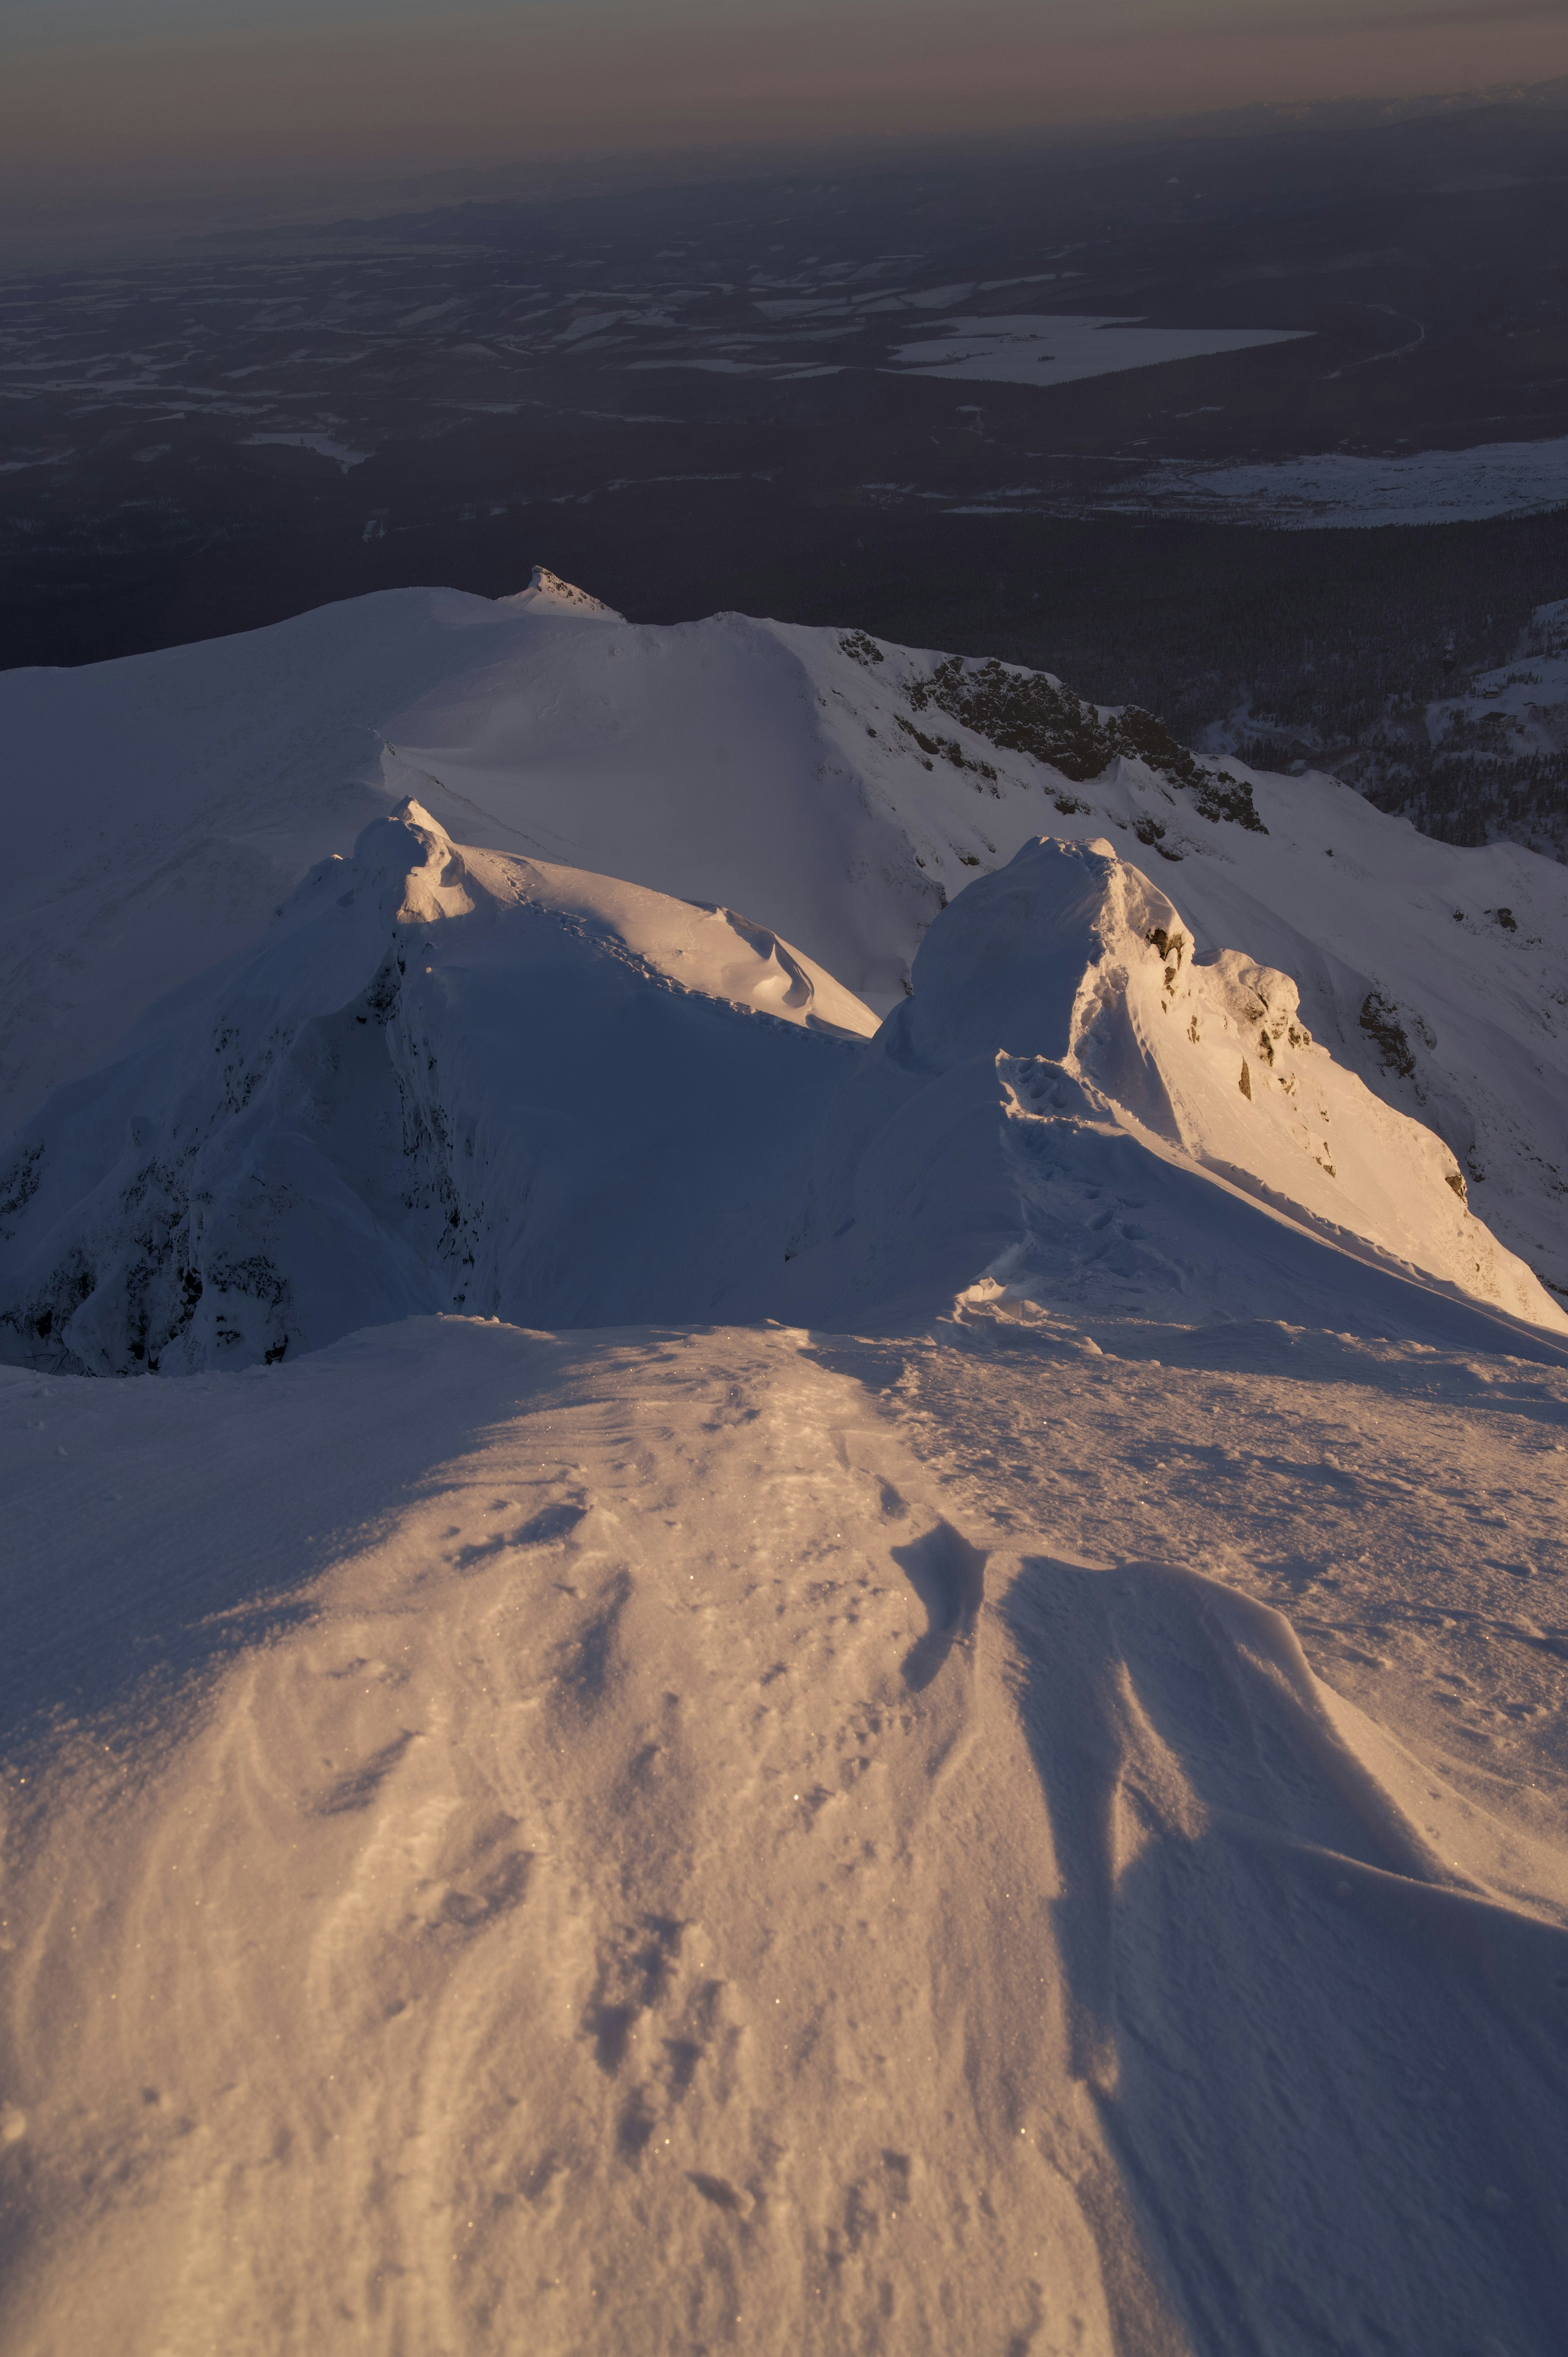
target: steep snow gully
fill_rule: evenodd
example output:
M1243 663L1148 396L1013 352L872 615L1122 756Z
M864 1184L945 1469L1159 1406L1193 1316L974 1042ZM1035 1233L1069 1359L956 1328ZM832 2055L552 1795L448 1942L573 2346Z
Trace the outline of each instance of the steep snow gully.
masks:
M1048 679L739 619L642 632L544 575L515 601L409 592L172 657L0 681L0 720L33 765L5 1049L16 1126L0 1160L0 2352L746 2352L1555 2357L1568 2305L1567 1320L1555 1007L1568 1004L1563 872L1527 855L1427 845L1334 785L1199 766L1141 715L1096 711Z

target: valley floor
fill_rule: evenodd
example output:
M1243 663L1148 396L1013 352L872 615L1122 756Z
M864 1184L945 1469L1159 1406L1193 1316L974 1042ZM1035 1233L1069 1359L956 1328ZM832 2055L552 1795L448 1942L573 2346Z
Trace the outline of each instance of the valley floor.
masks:
M1562 1706L1568 1639L1568 1368L1259 1324L1093 1327L977 1304L902 1340L686 1328L538 1333L474 1318L413 1318L247 1374L113 1384L0 1369L0 1471L12 1501L1 1664L0 2218L5 2357L86 2352L1369 2352L1550 2357L1568 2299L1568 1758Z

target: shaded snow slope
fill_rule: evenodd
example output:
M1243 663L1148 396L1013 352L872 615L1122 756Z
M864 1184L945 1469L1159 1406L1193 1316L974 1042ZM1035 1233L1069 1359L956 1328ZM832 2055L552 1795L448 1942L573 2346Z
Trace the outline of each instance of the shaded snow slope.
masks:
M891 1351L752 1331L554 1337L429 1318L349 1340L296 1365L161 1385L62 1383L0 1369L0 1448L14 1542L0 1570L4 1937L0 1943L0 2211L8 2248L4 2357L171 2351L754 2352L760 2357L944 2357L1011 2349L1108 2357L1320 2357L1326 2350L1550 2352L1566 2301L1568 1852L1559 1720L1564 1567L1559 1514L1568 1376L1267 1329L1170 1340L1165 1370L972 1324Z
M1019 1295L1169 1318L1306 1314L1359 1331L1454 1335L1453 1311L1421 1281L1568 1338L1568 1315L1467 1207L1465 1178L1434 1133L1382 1103L1309 1036L1293 979L1226 950L1199 964L1178 909L1111 846L1039 839L950 907L930 929L915 963L913 996L886 1021L826 1113L787 1297L800 1313L842 1320L990 1276Z
M1037 674L881 646L862 634L781 626L730 615L670 629L630 625L543 576L518 598L495 603L449 591L403 591L349 602L246 636L69 673L20 672L0 676L0 738L17 779L0 911L0 1126L22 1118L56 1082L85 1072L156 996L263 933L276 906L313 860L349 850L365 822L414 794L457 841L636 881L667 894L734 907L791 942L881 1014L897 1003L924 931L944 902L1042 832L1087 840L1105 835L1156 881L1178 873L1181 906L1200 954L1226 947L1297 978L1306 1026L1379 1094L1443 1136L1499 1236L1561 1287L1568 1287L1568 871L1509 844L1466 851L1422 836L1325 777L1273 780L1194 763L1147 721L1095 712Z
M351 858L317 866L258 946L154 1007L109 1064L56 1093L12 1143L5 1171L0 1351L98 1374L250 1363L422 1309L465 1308L529 1324L587 1324L705 1312L728 1287L778 1259L794 1198L789 1177L829 1092L875 1018L819 969L747 920L575 871L457 847L413 802L365 829Z

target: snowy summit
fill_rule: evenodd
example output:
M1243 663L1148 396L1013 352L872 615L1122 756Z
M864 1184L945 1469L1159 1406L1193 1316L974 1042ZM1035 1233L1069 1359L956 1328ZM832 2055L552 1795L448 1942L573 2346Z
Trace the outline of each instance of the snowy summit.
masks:
M727 614L675 629L634 625L541 567L513 598L400 591L134 662L0 678L0 725L31 783L6 873L7 988L0 1027L0 1448L10 1504L0 1672L0 2357L70 2350L964 2352L1549 2352L1568 2298L1568 1769L1559 1738L1568 1646L1568 870L1509 844L1464 851L1419 836L1324 775L1283 780L1191 754L1142 711L1090 705L1048 673Z

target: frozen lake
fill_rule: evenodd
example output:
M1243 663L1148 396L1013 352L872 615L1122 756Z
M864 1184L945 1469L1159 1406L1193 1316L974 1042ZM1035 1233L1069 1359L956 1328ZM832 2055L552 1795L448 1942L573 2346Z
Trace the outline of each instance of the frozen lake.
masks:
M889 357L897 371L947 379L1049 385L1302 339L1305 330L1151 327L1136 319L1090 315L1033 316L956 318L944 323L939 335L897 347Z

